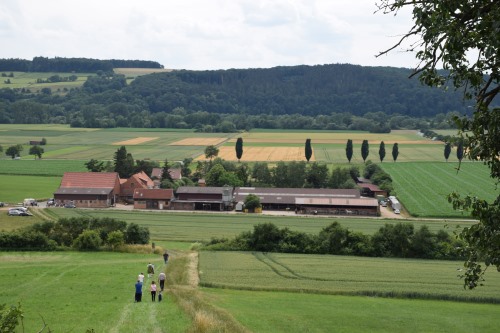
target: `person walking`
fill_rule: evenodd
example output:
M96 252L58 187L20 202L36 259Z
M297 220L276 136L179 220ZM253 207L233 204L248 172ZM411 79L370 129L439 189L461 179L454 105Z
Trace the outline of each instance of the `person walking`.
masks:
M168 263L169 255L166 250L163 255L163 257L165 265Z
M135 285L135 302L141 302L142 300L142 282L140 282L139 279Z
M143 273L141 272L138 276L138 281L141 283L145 282L144 281L144 277L145 277Z
M150 278L154 276L154 265L150 263L149 262L147 268L148 278Z
M153 282L152 280L150 288L152 301L155 302L156 298L156 295L157 287L154 280Z
M158 279L160 286L160 290L163 291L164 289L165 282L166 278L166 274L164 272L160 272L159 277L158 275Z

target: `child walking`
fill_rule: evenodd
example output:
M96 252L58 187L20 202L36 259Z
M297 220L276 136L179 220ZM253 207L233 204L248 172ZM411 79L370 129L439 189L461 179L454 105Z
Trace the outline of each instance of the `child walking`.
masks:
M156 295L157 287L154 280L153 282L152 280L150 288L151 294L152 303L153 302L157 301L156 300Z

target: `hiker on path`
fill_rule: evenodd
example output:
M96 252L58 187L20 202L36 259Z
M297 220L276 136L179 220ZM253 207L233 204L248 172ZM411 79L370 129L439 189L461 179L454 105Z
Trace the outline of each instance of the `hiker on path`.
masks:
M149 279L150 278L153 276L154 276L154 265L150 263L148 263L147 270Z
M138 281L141 283L145 282L144 281L144 277L145 277L143 273L141 272L138 276Z
M135 285L135 302L141 302L142 298L142 283L138 280L136 284Z
M164 263L166 264L168 263L169 255L166 250L163 255Z
M153 282L152 280L150 288L152 301L155 302L156 298L156 295L157 287L154 280Z
M164 272L161 272L158 277L158 279L160 286L160 290L163 291L164 289L165 282L166 278L166 276Z

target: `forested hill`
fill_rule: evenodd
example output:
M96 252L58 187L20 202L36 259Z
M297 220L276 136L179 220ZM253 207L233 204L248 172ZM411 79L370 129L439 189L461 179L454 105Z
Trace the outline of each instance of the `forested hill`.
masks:
M188 110L201 110L213 113L234 113L279 115L290 114L297 114L313 116L346 112L360 116L370 112L383 112L387 114L400 114L414 117L433 116L440 113L448 113L454 111L462 112L464 108L461 93L451 90L447 92L423 86L416 78L408 79L412 70L400 68L380 67L367 67L345 64L334 64L330 65L279 67L267 69L239 69L208 71L177 71L150 75L137 78L130 86L131 93L140 95L146 99L152 112L171 110L176 107L182 107Z
M131 127L194 128L199 131L210 132L230 132L243 129L262 128L387 131L400 128L448 128L450 124L448 120L451 113L463 114L467 110L460 92L430 88L421 84L417 78L409 79L410 69L383 67L367 67L345 64L281 67L266 69L238 69L207 71L193 71L183 70L139 76L129 84L124 76L108 71L97 70L97 75L89 76L81 87L54 91L49 87L41 89L39 94L28 89L0 89L0 123L66 123L76 127Z
M163 68L163 66L157 62L141 60L124 60L116 59L104 60L85 58L69 58L57 57L53 58L41 57L34 57L33 60L28 60L15 58L5 59L0 59L0 71L40 72L65 72L88 73L95 72L99 70L104 71L113 71L113 68Z

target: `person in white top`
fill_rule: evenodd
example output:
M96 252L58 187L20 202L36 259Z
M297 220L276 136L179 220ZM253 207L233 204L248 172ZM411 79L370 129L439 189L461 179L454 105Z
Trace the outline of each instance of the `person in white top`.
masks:
M145 277L143 273L141 272L138 276L138 281L141 283L145 282L144 281L144 277Z
M160 286L160 290L162 291L164 290L164 286L166 278L166 276L164 272L161 272L158 277L158 279Z

